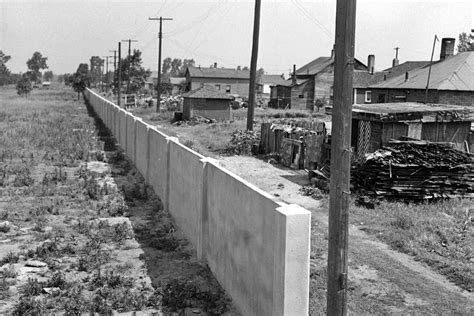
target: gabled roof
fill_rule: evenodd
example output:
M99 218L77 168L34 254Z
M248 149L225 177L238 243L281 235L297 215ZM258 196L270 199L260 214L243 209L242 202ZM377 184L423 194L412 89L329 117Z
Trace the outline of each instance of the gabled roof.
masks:
M390 78L398 76L419 68L425 67L425 66L429 65L430 61L408 61L393 67L383 70L387 73L387 78Z
M187 67L187 71L191 77L198 78L216 78L239 79L250 79L250 72L246 70L239 70L231 68L211 68L191 67Z
M181 82L186 80L186 78L182 77L170 77L169 80L171 84L175 85L179 85Z
M302 67L296 70L296 75L298 76L311 75L315 75L319 73L329 66L333 64L334 62L334 58L332 57L319 57L314 60L310 62ZM356 58L354 58L354 59L356 63L356 67L358 64L362 68L363 68L367 69L367 66Z
M463 52L433 64L431 70L429 89L440 90L474 91L474 52ZM427 66L408 72L408 80L405 80L405 74L395 77L371 86L373 88L406 89L425 89L429 70Z
M263 84L267 84L275 86L276 85L286 85L288 81L281 77L281 75L263 74L260 81Z
M313 75L318 73L325 69L328 66L334 62L334 59L330 57L319 57L314 60L296 70L296 75Z
M215 88L215 87L207 85L205 85L197 89L191 91L183 95L183 97L188 98L195 98L214 99L221 99L230 100L233 98L230 95L220 91Z

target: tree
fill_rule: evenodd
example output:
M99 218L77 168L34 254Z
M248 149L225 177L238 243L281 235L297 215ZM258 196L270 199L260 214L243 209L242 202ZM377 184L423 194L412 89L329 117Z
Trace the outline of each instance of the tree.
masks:
M469 34L469 36L466 32L462 32L464 33L459 34L459 40L457 48L458 48L458 52L473 51L474 51L474 36L473 34Z
M261 82L261 79L265 72L263 68L259 68L257 71L256 76L256 82Z
M172 59L169 57L168 57L163 60L162 70L162 74L166 74L166 73L170 72L171 68Z
M11 77L10 79L11 74L9 69L7 68L6 64L11 58L12 57L5 54L0 49L0 86L2 86L11 83Z
M182 63L182 64L181 68L179 72L179 76L184 76L187 68L189 67L193 67L195 66L195 62L194 59L184 59Z
M35 52L32 57L32 58L27 61L27 66L30 71L28 73L28 77L29 75L31 81L35 83L39 81L41 77L41 72L40 70L49 68L48 67L47 63L46 65L47 57L43 57L41 53L39 52Z
M89 71L88 64L82 63L78 66L78 68L76 72L72 77L72 86L74 90L78 93L78 101L80 98L80 93L82 93L86 88L90 86L91 77Z
M54 75L52 71L46 71L43 75L44 80L47 81L51 81L53 79Z
M25 97L30 93L33 88L33 86L30 79L28 75L24 74L20 80L18 81L16 86L17 94L21 96L25 96Z
M98 56L92 56L90 60L90 69L91 83L95 85L97 85L101 79L102 68L104 64L104 59L102 59Z
M147 70L140 65L142 65L141 52L135 49L130 57L130 60L128 56L124 59L122 59L121 66L122 74L121 78L123 83L128 82L130 77L130 85L128 89L127 94L132 93L136 93L141 90L144 86L147 78L151 75L151 70ZM118 87L118 70L114 77L115 86Z
M171 70L170 72L172 76L177 76L179 75L182 64L182 60L176 58L172 60L171 65Z

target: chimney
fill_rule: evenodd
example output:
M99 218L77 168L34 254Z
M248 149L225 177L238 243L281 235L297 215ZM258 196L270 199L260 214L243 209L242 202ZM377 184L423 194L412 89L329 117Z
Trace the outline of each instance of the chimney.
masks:
M292 79L292 83L293 85L296 84L297 80L296 82L296 66L294 63L293 68Z
M217 62L214 62L214 68L217 69Z
M374 74L375 55L371 55L373 54L369 55L368 56L368 64L367 62L368 67L368 71L370 74Z
M398 58L394 58L392 62L392 67L398 66L399 65L399 61Z
M450 57L454 55L454 51L455 39L453 38L443 38L442 41L441 45L440 60L443 60Z

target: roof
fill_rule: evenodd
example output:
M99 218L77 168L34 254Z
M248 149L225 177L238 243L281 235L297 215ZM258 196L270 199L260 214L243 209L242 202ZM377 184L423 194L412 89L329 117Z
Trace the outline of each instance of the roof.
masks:
M412 102L406 102L402 103L383 103L361 104L354 104L352 108L352 117L355 119L374 120L387 121L407 121L414 120L426 122L439 121L474 121L474 109L467 107L454 105L434 104L428 104Z
M334 59L330 57L318 57L312 61L307 64L296 70L296 75L313 75L319 73L334 62Z
M186 73L188 71L191 77L204 78L219 78L242 79L250 79L250 72L246 70L239 70L231 68L210 68L192 67L188 66Z
M463 52L433 64L431 68L430 83L429 88L436 90L472 91L474 91L474 52ZM428 77L429 67L424 67L408 72L408 80L405 80L405 74L395 77L371 86L373 88L408 89L425 89Z
M269 84L274 86L277 85L285 85L287 84L287 80L283 78L282 79L282 75L270 74L263 74L261 77L261 83L264 84Z
M385 69L384 72L386 72L388 78L397 77L395 76L403 75L407 72L424 67L428 65L429 65L430 61L408 61L393 67Z
M215 87L207 85L205 85L197 89L191 91L183 95L184 98L195 98L214 99L220 99L231 100L232 96L216 89Z
M179 85L181 82L186 80L186 78L182 77L170 77L169 79L171 84L175 85Z
M373 84L375 84L384 79L385 72L376 72L373 74L371 74L367 71L354 71L353 74L353 88L366 88Z

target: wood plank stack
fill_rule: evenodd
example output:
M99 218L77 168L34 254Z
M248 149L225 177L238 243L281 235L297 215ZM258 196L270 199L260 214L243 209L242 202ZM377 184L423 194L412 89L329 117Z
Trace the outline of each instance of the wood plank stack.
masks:
M364 163L353 167L352 176L352 181L355 189L361 191L365 194L374 197L383 197L388 199L423 200L460 197L474 198L474 155L454 149L451 144L443 143L435 143L423 141L390 141L389 145L367 156Z

